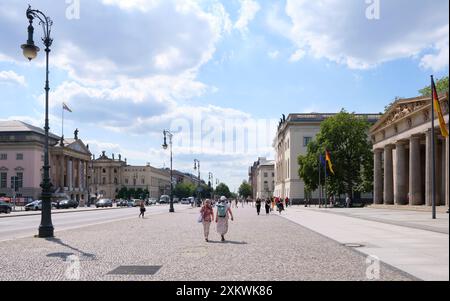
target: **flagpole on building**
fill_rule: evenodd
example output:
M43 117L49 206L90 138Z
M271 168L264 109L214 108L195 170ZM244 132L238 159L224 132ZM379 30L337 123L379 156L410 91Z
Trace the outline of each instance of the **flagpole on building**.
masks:
M63 103L62 110L62 129L61 140L61 144L63 144L64 136L64 105Z
M324 164L325 177L324 188L325 206L326 209L328 204L327 195L327 188L326 184L327 186L326 180L327 182L327 164Z
M432 97L431 101L432 105L431 113L432 125L431 130L432 138L432 218L436 220L436 176L435 172L436 166L436 158L435 147L436 149L435 142L435 116L434 95L434 87L435 87L433 74L432 76L431 74L431 91Z

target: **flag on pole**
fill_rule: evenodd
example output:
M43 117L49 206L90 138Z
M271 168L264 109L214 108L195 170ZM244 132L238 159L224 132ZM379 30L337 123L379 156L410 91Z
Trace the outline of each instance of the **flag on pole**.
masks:
M335 175L335 173L333 169L333 165L331 160L331 156L329 152L327 150L326 153L326 160L328 164L328 166L332 174Z
M443 116L443 112L439 102L439 99L437 91L434 80L432 77L432 92L434 105L437 116L438 115L441 132L443 137L445 138L449 137L449 133L447 128L446 125L445 120Z
M320 157L320 161L321 167L324 166L325 168L326 164L326 161L323 155L321 153Z
M72 113L72 111L64 102L63 104L63 110L65 110Z

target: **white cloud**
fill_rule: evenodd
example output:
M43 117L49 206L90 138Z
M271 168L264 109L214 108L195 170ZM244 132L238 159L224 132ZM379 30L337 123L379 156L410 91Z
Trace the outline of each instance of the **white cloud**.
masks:
M0 83L17 84L22 86L26 86L26 82L24 76L19 75L13 71L0 71Z
M280 52L277 50L273 51L269 51L268 53L268 56L272 59L277 59L279 56Z
M299 49L295 51L291 56L289 60L291 62L296 62L300 61L305 55L307 53L303 50Z
M288 38L298 49L315 58L325 58L353 69L368 69L389 61L404 58L419 59L421 67L440 71L448 66L448 9L449 4L447 0L424 1L418 0L381 1L381 14L379 20L368 20L365 14L368 4L361 0L350 0L346 1L328 0L309 1L305 0L287 0L285 9L285 13L291 22L286 21L277 9L272 11L266 18L268 26L274 31Z
M261 8L261 7L258 2L257 2L253 0L240 0L241 7L239 11L239 17L236 23L235 22L234 28L238 30L242 33L244 34L248 31L248 27L249 23L253 20L258 12Z

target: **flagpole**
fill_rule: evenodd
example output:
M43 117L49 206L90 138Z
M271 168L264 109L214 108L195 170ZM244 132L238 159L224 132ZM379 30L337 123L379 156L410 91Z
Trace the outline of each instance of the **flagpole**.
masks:
M63 103L62 110L62 129L61 140L61 144L65 143L63 142L64 138L64 105Z
M321 154L319 157L319 208L321 208L322 195L322 191L321 176L322 159Z
M326 183L327 177L327 164L325 164L325 178L324 187L325 185L324 190L325 204L325 208L327 208L328 201L327 198L327 188L326 184L328 183Z
M434 78L432 74L431 77L431 81L432 107L431 112L432 126L431 130L432 132L432 219L436 219L436 177L435 170L436 166L435 141L435 116L434 95L434 88L435 90Z

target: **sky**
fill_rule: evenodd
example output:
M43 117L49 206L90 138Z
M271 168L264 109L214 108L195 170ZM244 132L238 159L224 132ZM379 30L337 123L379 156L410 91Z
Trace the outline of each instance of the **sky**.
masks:
M360 113L380 113L395 97L415 97L420 89L429 84L431 74L439 78L448 75L449 61L449 0L263 0L0 0L0 120L20 120L38 126L44 125L45 100L44 96L45 56L41 39L43 31L36 20L34 41L41 50L37 59L29 62L23 56L19 45L26 43L28 22L25 15L28 4L50 16L53 21L50 60L50 126L53 133L62 135L62 103L66 104L74 113L65 112L64 135L70 138L77 127L80 137L97 157L103 152L121 154L130 164L169 167L170 161L169 152L162 149L164 128L173 132L174 169L194 173L194 159L200 160L202 177L207 180L209 172L236 191L243 180L248 179L248 167L260 157L274 158L273 141L278 121L282 114L318 112L334 113L343 110Z

